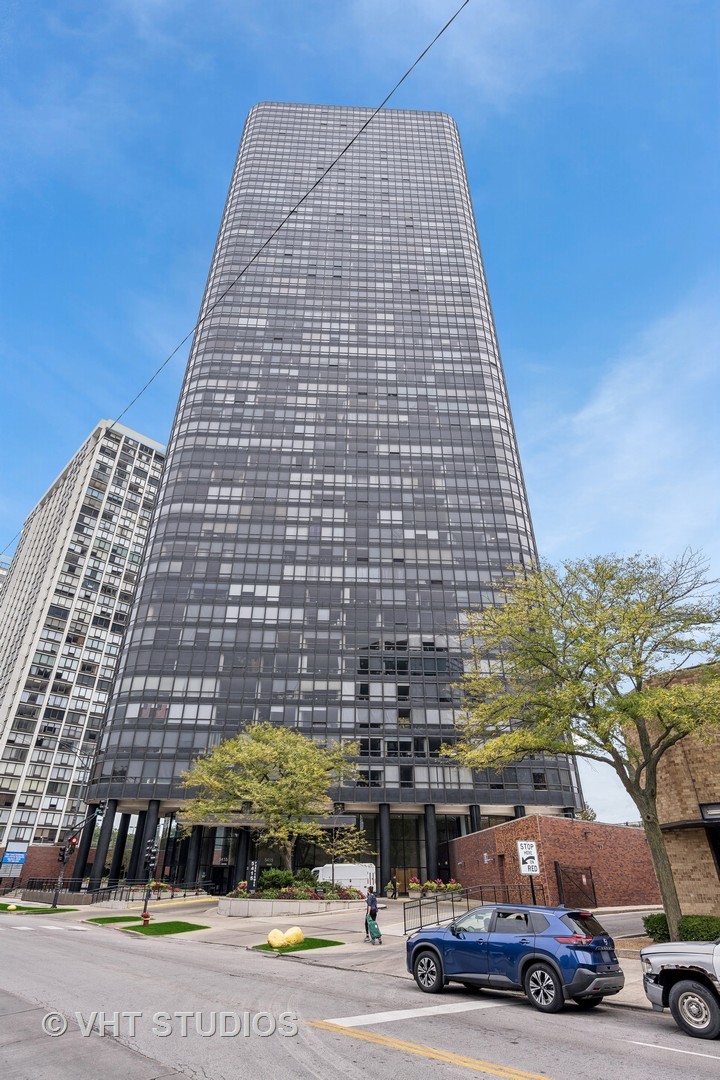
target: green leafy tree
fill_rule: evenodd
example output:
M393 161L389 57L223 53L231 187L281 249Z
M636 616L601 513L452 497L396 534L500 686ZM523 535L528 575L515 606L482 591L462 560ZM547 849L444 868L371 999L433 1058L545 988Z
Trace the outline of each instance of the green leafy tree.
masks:
M716 739L720 728L720 670L708 663L717 660L720 607L715 582L708 577L707 563L694 551L672 560L637 555L625 558L612 555L565 562L557 567L544 563L497 585L499 604L468 614L464 634L470 645L471 661L463 680L465 705L456 746L445 748L446 755L468 767L500 769L523 758L544 754L568 754L601 762L614 769L639 812L652 856L673 941L678 938L681 911L657 811L658 766L669 749L691 734ZM696 665L690 678L686 673L689 664Z
M267 723L249 725L239 736L221 742L205 756L197 760L184 776L186 783L197 792L183 807L181 818L184 825L214 821L220 824L233 824L243 817L258 821L258 840L278 852L286 869L291 869L293 848L299 839L321 842L323 838L322 816L333 811L329 791L356 774L350 759L357 755L358 747L354 744L328 746L314 741L291 729Z
M581 820L592 822L596 821L597 815L594 809L590 806L585 804L577 816Z
M335 865L339 863L348 862L352 863L362 856L374 856L375 852L371 850L365 831L353 826L344 826L337 824L333 824L330 829L326 830L319 846L328 856L332 865L331 876L331 883L335 884Z

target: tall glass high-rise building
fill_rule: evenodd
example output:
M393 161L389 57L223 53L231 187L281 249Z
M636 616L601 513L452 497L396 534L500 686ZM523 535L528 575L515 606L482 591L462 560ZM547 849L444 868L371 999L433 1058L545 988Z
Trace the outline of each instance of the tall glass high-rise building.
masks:
M457 631L461 611L494 601L494 587L511 566L528 565L535 557L534 541L457 128L447 114L404 111L381 111L242 277L231 285L264 241L370 116L363 108L261 103L248 116L227 200L172 434L162 486L90 796L126 815L141 812L146 836L188 796L180 777L196 755L258 719L288 725L312 737L360 741L361 780L336 794L346 814L361 818L379 855L381 874L435 876L445 863L445 841L467 828L513 816L528 804L555 812L578 803L577 777L566 759L527 761L498 775L459 769L437 758L440 744L452 738L462 657ZM175 850L188 878L226 864L243 877L243 834L208 828Z

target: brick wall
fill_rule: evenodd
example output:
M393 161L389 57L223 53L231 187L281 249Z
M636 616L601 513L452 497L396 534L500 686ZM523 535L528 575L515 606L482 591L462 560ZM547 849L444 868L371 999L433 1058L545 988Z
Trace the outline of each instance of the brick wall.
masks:
M58 855L59 847L54 845L32 845L28 849L26 858L18 884L23 884L31 878L57 878L62 865L58 861ZM64 876L65 880L72 878L76 858L74 854L65 865ZM93 862L94 848L88 859L88 868ZM3 879L3 885L10 885L10 879Z
M658 771L658 812L661 823L685 820L697 820L699 816L699 804L720 802L720 737L703 740L693 736L689 736L666 752L660 763Z
M566 866L591 867L598 906L629 906L660 903L659 892L647 842L641 829L624 826L538 815L532 815L456 839L450 843L452 875L465 886L485 884L516 884L528 881L519 872L516 843L519 838L537 842L541 873L535 880L545 886L547 903L560 903L555 866L556 861Z
M714 858L704 829L665 830L665 839L682 911L686 914L697 914L720 915L720 879L715 868Z

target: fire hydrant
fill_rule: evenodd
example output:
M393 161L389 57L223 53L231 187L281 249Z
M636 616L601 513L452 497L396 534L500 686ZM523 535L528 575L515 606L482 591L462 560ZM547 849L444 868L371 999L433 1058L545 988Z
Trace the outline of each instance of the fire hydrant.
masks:
M144 928L148 926L150 922L150 912L146 910L141 913L141 917Z

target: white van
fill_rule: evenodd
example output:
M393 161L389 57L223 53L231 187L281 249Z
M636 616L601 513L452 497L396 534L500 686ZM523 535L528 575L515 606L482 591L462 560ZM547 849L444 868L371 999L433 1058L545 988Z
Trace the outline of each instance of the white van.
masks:
M353 864L349 863L335 863L334 868L334 880L336 885L351 886L365 892L370 886L375 890L376 880L376 870L374 864L368 863ZM319 884L333 881L333 864L325 864L325 865L313 868L312 872Z

